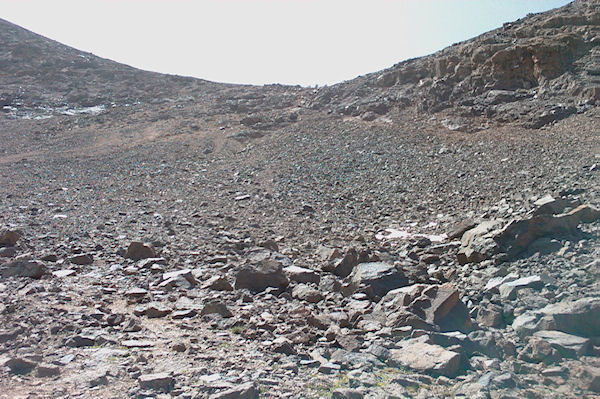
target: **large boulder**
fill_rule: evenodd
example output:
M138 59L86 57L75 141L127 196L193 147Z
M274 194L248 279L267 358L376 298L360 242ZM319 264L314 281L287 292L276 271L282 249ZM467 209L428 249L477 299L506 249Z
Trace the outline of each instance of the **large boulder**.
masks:
M583 298L575 301L566 301L553 304L547 306L540 310L543 316L541 320L541 327L552 327L551 329L560 331L571 334L588 337L600 336L600 298Z
M510 257L518 255L525 250L535 241L539 238L546 236L560 236L570 234L577 232L577 227L583 223L592 223L600 218L600 211L588 205L581 205L567 213L557 215L547 214L540 214L527 219L517 220L512 221L499 232L494 239L499 245L502 252L506 253Z
M461 264L472 263L477 263L489 258L498 252L498 246L494 239L496 234L504 223L504 220L490 220L481 223L475 227L467 231L462 235L461 242L461 247L457 255L458 262Z
M373 317L384 324L391 327L401 327L409 325L418 328L429 330L469 332L472 328L472 323L467 308L460 299L459 294L455 287L450 284L434 285L418 284L400 288L388 292L377 305L373 311Z
M0 265L0 274L3 278L14 277L27 277L37 279L48 273L46 266L42 263L34 260L26 259L19 259Z
M600 219L600 210L588 205L581 205L568 212L560 214L552 214L552 210L561 210L572 202L562 202L558 204L554 202L544 202L530 217L511 221L502 227L504 222L500 220L485 221L474 228L464 233L461 242L461 247L457 255L457 259L460 264L481 262L490 258L497 253L503 253L510 257L518 255L524 251L537 240L543 237L558 237L576 233L580 224L585 223L591 223Z
M518 333L523 336L529 335L541 330L554 330L583 337L589 337L600 336L600 298L595 298L584 298L574 301L568 300L549 305L539 310L526 312L518 316L512 323L512 328Z
M273 259L265 259L254 265L248 265L244 267L236 274L235 287L237 289L248 289L254 292L262 292L268 287L273 287L281 289L285 289L289 284L289 280L283 271L282 263Z
M373 299L382 297L390 291L407 285L408 281L402 270L390 264L383 262L365 262L357 265L349 276L350 280L350 285L353 291L360 291L366 293L369 297Z

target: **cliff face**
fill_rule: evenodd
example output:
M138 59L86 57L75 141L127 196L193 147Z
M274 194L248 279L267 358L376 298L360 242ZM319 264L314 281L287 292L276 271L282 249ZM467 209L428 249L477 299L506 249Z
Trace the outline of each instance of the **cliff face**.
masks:
M452 46L432 55L400 63L382 72L368 75L325 90L315 102L316 107L334 105L342 112L353 115L363 115L370 111L381 114L395 107L417 106L422 111L436 113L445 110L457 117L485 116L501 122L518 121L529 127L536 128L593 106L600 97L600 6L597 1L578 1L561 8L544 13L532 15L470 40Z

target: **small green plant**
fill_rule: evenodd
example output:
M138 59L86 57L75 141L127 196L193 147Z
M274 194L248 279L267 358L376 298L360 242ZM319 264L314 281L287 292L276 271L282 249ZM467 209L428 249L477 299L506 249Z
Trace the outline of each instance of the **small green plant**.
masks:
M234 326L231 330L232 333L235 334L240 334L245 330L243 326Z

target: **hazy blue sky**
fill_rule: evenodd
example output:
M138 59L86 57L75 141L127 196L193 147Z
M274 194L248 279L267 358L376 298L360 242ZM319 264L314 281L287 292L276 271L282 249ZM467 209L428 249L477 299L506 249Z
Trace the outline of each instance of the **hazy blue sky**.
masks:
M198 77L215 81L253 84L276 83L309 85L334 83L388 67L402 60L428 54L534 12L538 12L568 4L567 0L194 0L0 0L0 17L70 46L143 69Z

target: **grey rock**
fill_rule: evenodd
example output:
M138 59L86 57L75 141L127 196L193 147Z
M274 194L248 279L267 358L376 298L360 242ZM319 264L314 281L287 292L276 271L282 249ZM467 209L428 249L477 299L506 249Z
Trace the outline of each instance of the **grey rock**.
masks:
M355 389L343 388L338 388L333 391L331 397L333 399L360 399L364 398L364 395L359 391Z
M90 254L80 254L70 257L69 260L70 262L77 265L89 265L93 263L93 256Z
M241 269L236 275L235 288L238 289L248 289L254 292L261 292L270 287L284 289L289 285L289 280L283 272L282 263L273 259L266 259L253 266L247 266Z
M504 223L504 220L493 220L480 223L479 225L467 231L462 235L461 242L461 247L457 255L457 259L460 264L473 263L477 263L489 258L498 252L498 246L494 239L494 237Z
M14 277L27 277L35 279L38 279L48 273L46 266L40 262L27 259L18 259L1 265L0 266L0 274L3 278Z
M384 262L368 262L358 264L353 270L349 277L353 291L358 291L366 293L371 298L381 298L391 290L408 285L408 280L401 269Z
M304 301L311 303L317 303L319 302L324 298L321 292L305 284L298 284L293 288L292 293L292 297Z
M12 373L17 374L27 374L33 370L37 366L36 362L24 358L18 357L10 357L4 362L4 366L9 368Z
M547 329L558 330L570 334L578 335L586 337L600 336L600 298L583 298L575 301L564 301L554 304L549 305L539 311L543 317L541 321L541 326Z
M52 377L60 375L61 371L60 367L58 366L47 364L39 364L36 369L36 376L39 377L45 378L46 377Z
M588 354L591 348L591 343L590 339L569 334L559 331L555 331L541 330L543 331L538 331L533 334L534 337L539 338L549 343L551 347L557 350L562 357L573 358Z
M504 326L503 311L502 307L492 304L482 304L479 308L477 314L477 320L479 323L489 327L500 328Z

